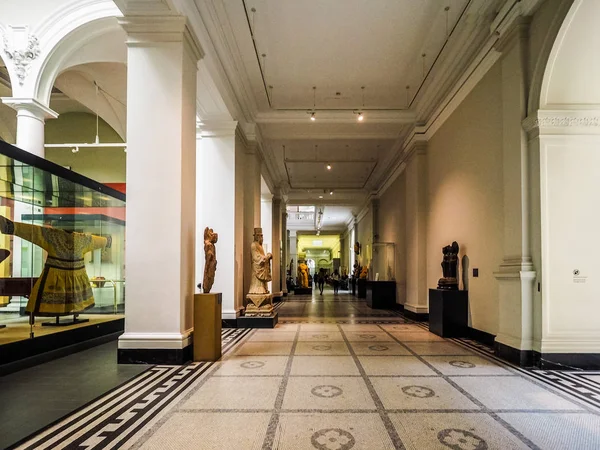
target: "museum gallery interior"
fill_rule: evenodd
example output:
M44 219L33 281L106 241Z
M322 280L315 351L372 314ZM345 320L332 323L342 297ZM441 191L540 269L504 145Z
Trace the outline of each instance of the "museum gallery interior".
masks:
M0 13L0 449L375 449L600 449L600 212L600 0L29 0L1 0Z

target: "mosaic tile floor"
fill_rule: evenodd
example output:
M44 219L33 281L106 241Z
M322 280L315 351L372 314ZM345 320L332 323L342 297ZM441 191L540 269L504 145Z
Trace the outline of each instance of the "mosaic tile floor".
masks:
M413 323L393 312L384 317L350 319L321 316L284 318L274 330L234 330L225 341L223 358L215 363L198 363L183 367L157 366L19 447L31 449L94 449L107 448L142 449L318 449L322 450L447 449L459 450L516 449L600 449L600 386L598 373L573 373L523 370L500 362L487 349L468 341L442 339L428 332L426 325Z

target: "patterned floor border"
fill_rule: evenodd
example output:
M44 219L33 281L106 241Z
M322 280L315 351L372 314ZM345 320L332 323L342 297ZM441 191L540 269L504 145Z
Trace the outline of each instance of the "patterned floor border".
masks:
M115 448L150 424L157 415L178 399L187 388L205 375L214 362L200 362L184 366L170 366L160 365L154 366L126 383L85 406L56 424L12 447L19 449L44 449L73 448L100 449ZM223 354L228 353L246 337L252 330L248 329L224 329L222 333Z

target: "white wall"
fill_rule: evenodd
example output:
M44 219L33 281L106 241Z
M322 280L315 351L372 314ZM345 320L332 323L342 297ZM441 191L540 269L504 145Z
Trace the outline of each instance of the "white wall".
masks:
M396 303L403 304L406 302L406 250L405 246L406 230L406 217L405 213L406 191L406 186L405 173L402 173L383 194L380 199L380 218L379 222L381 242L391 242L395 243L395 274L397 293Z
M497 333L498 301L498 284L493 274L502 260L503 223L502 118L501 73L498 63L492 68L429 142L427 153L428 173L427 285L433 289L441 275L442 247L456 240L460 246L459 258L468 257L470 269L468 281L470 325L475 328L493 334ZM479 269L479 278L471 277L473 267Z

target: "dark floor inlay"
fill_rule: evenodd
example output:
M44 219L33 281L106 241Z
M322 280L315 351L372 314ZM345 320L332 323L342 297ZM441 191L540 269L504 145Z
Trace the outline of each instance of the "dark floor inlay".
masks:
M264 362L260 361L248 361L241 364L241 367L247 369L254 369L263 367L265 364Z
M329 429L323 429L314 433L311 439L311 442L314 448L321 450L348 450L354 447L356 442L354 436L350 433L342 429L336 428Z
M435 396L435 391L429 388L415 385L407 386L401 388L403 393L409 396L419 398L427 398Z
M371 345L373 346L369 346L368 348L373 351L384 351L389 350L389 347L388 347L384 345Z
M316 396L323 398L331 398L336 397L342 395L343 390L337 386L331 385L319 385L312 388L311 393Z
M485 440L467 430L455 429L443 429L437 435L439 442L453 450L487 450L488 446Z
M475 364L465 361L450 361L449 364L455 367L460 368L475 368L476 366Z

